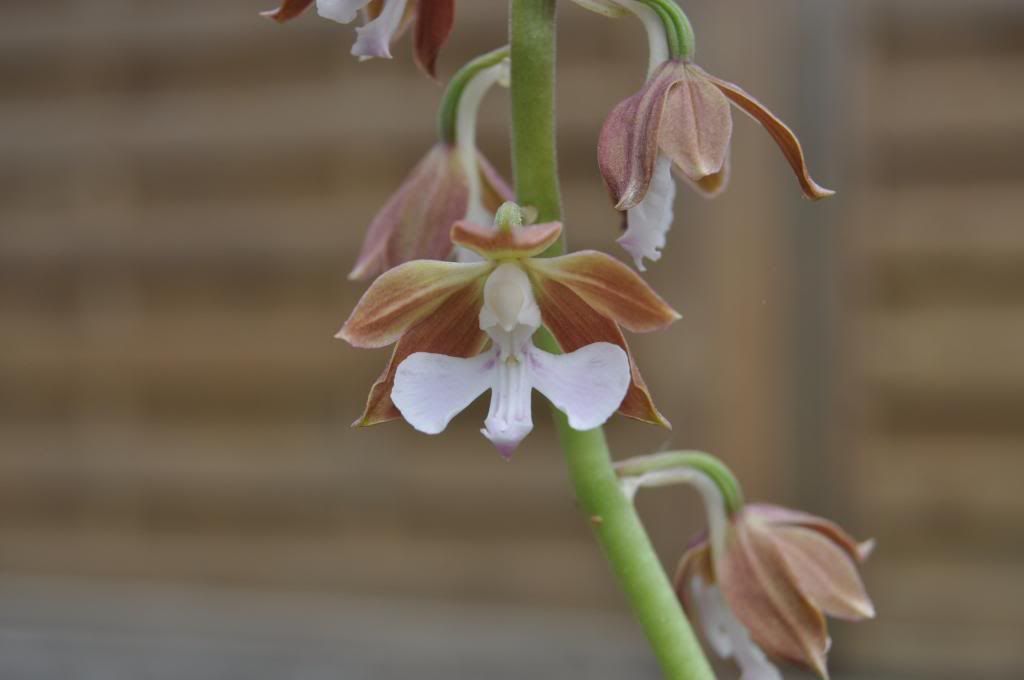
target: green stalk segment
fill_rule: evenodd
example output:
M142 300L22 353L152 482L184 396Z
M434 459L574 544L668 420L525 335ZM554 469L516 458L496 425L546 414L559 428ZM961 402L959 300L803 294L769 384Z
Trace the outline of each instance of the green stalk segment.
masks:
M456 140L456 129L459 104L463 92L470 81L483 70L496 65L508 57L510 52L508 45L480 56L467 63L453 76L445 90L438 116L438 131L440 139L447 144L454 144Z
M668 680L713 680L714 676L679 603L672 586L632 504L621 491L602 428L583 432L572 429L563 413L555 410L555 420L577 498L634 612L642 626ZM512 62L511 83L514 171L518 203L537 208L539 221L559 220L562 214L557 171L554 116L555 14L556 0L511 0L510 30ZM537 345L549 351L560 351L556 341L545 329L536 335ZM564 245L556 244L549 255L564 252Z

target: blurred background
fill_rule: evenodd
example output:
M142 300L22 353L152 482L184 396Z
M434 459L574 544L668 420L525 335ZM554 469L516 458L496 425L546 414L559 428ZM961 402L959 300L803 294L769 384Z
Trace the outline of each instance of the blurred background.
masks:
M478 434L485 404L458 419L445 437L422 437L400 422L360 432L349 428L387 354L354 350L331 337L363 290L345 280L370 218L434 140L434 114L441 88L415 72L407 38L395 47L395 61L359 64L348 55L355 33L310 14L282 28L255 15L271 1L40 0L7 4L0 30L0 679L127 679L657 678L657 669L574 502L548 419L538 401L535 432L509 464ZM714 203L682 190L669 249L649 279L685 317L668 332L631 341L672 433L616 419L608 431L618 457L671 447L715 451L738 471L750 498L801 506L880 542L864 573L880 614L870 625L833 624L835 678L1019 678L1024 676L1024 156L1024 4L1016 0L689 0L703 67L752 91L800 133L817 180L841 191L835 200L808 205L768 135L737 114L732 186ZM606 111L640 86L648 55L637 22L613 22L564 3L560 47L560 150L572 245L615 250L617 228L595 165L596 136ZM639 504L669 569L703 519L697 499L679 490L649 492ZM444 78L469 57L503 43L505 2L461 0L455 38L440 60ZM480 145L508 175L506 93L497 91L484 106Z

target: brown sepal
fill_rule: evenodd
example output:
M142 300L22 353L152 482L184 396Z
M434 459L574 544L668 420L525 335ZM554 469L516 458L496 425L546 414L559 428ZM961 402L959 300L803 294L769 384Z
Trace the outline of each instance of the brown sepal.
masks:
M282 4L277 9L260 12L262 16L272 19L280 23L283 23L296 17L305 11L312 4L314 0L283 0Z
M414 57L417 64L424 72L432 78L436 78L436 63L440 51L446 42L454 26L455 12L455 0L419 0L414 37Z
M631 372L631 384L623 401L618 410L621 415L671 429L670 423L657 409L618 325L609 318L600 314L567 286L554 280L532 274L538 304L541 310L543 323L552 333L564 352L571 352L596 342L609 342L622 348L629 356Z
M665 328L680 317L638 274L609 255L597 251L587 250L553 258L539 258L528 261L525 265L531 270L568 287L601 314L608 317L631 332L649 332Z
M721 90L724 95L738 107L749 115L767 131L777 144L793 170L804 194L808 199L817 200L831 196L836 192L819 185L811 178L800 142L793 131L755 98L736 85L713 76L694 66L694 70L700 73Z
M446 299L444 315L436 314L429 315L406 331L397 344L384 371L371 388L364 413L352 426L370 426L402 417L390 398L397 368L405 358L416 352L428 352L466 358L478 355L487 342L487 336L479 327L479 315L482 304L483 278L478 284L464 288Z

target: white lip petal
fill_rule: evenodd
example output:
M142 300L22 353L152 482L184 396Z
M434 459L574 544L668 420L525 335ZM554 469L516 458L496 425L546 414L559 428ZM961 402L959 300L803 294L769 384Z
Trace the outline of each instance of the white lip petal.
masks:
M363 59L378 57L383 58L391 58L390 47L391 41L402 22L407 0L385 0L383 9L378 17L365 25L356 29L357 39L352 49L352 54Z
M783 680L781 673L769 660L757 644L751 639L748 631L732 612L720 590L716 585L705 583L701 577L697 576L691 582L689 586L698 610L699 618L708 643L720 658L734 658L741 670L741 680Z
M428 434L437 434L443 431L451 420L491 386L497 357L497 350L491 350L472 358L467 359L429 353L415 353L406 358L397 369L391 395L392 400L406 421L419 431Z
M357 16L359 11L368 4L370 0L316 0L316 4L318 13L322 17L346 24L352 22Z
M500 356L492 373L493 381L490 408L482 432L498 449L502 456L508 458L533 428L531 408L532 385L528 366L524 360L512 356L505 358Z
M656 261L661 258L661 249L666 245L666 237L673 220L673 209L676 187L671 171L671 160L662 153L657 159L655 168L647 194L641 202L627 212L627 231L616 241L634 258L638 271L645 271L644 258Z
M627 392L631 379L629 360L625 352L619 347L610 343L594 343L567 354L555 356L531 346L527 357L533 386L545 396L557 408L568 416L570 426L578 430L593 429L603 424L620 406Z

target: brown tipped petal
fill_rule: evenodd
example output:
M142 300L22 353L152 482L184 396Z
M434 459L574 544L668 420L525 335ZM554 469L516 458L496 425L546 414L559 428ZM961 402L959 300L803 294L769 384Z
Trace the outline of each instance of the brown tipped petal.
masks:
M810 176L803 151L798 139L791 129L754 98L736 85L709 75L704 75L719 88L728 99L758 122L774 139L794 171L804 194L809 199L816 200L832 196L835 192L819 185Z
M748 630L754 642L770 656L801 665L815 671L823 678L827 677L826 658L829 642L824 616L798 589L785 559L767 527L741 520L735 523L730 543L719 567L718 583L732 611Z
M844 549L849 556L858 562L864 562L870 554L874 546L874 541L858 542L852 536L836 523L818 516L798 510L770 504L755 504L751 503L746 506L748 512L755 514L764 521L774 524L798 526L817 531Z
M418 14L416 21L414 40L414 53L416 62L425 73L432 77L436 77L436 62L440 51L447 40L453 28L455 15L455 0L419 0L417 7Z
M678 176L695 190L706 198L715 198L721 194L727 188L731 173L731 163L729 157L729 152L727 149L725 160L721 170L718 172L704 177L697 181L692 181L689 176L684 175L680 169L675 168Z
M599 136L598 161L602 175L617 210L625 211L639 204L647 193L653 175L658 154L658 138L667 96L672 86L680 77L673 67L677 65L669 61L652 77L641 91L617 105L606 119Z
M773 530L780 548L800 589L807 598L827 615L854 621L875 617L874 607L864 587L855 563L845 551L822 534L802 527L780 527Z
M504 230L493 227L484 226L461 220L453 226L451 232L451 242L472 250L482 256L491 260L528 258L540 254L559 239L562 231L562 223L552 222Z
M408 329L428 316L445 320L452 312L446 301L457 293L470 290L482 298L483 280L494 265L490 263L456 263L433 261L415 261L396 267L377 278L363 296L337 335L356 347L365 348L384 347L397 341Z
M729 101L715 85L697 72L683 79L673 86L667 98L659 135L660 150L668 156L683 175L693 182L699 184L707 178L721 175L727 160L733 125Z
M412 171L375 217L369 227L358 259L350 275L350 279L366 279L405 262L418 259L447 259L453 248L449 235L452 224L465 216L469 198L468 182L450 146L437 144Z
M562 349L567 353L597 342L609 342L622 348L630 358L631 384L618 411L621 415L648 423L670 428L670 423L656 408L621 331L616 323L595 310L567 286L551 279L534 277L534 285L544 324L552 333Z
M482 192L482 202L489 212L495 213L503 203L514 200L514 193L510 186L493 166L481 153L477 155Z
M479 327L479 315L482 302L482 283L478 286L468 286L449 297L445 304L445 314L429 315L407 331L398 342L384 371L371 388L364 414L353 424L357 426L370 426L402 417L390 398L397 368L409 355L418 352L427 352L456 357L468 358L480 354L488 338Z
M640 276L611 256L597 251L581 251L569 255L547 259L537 258L526 263L532 271L565 285L597 311L632 332L648 332L665 328L680 317Z
M277 9L261 12L261 15L272 19L281 23L285 22L296 17L306 10L313 2L313 0L284 0Z

